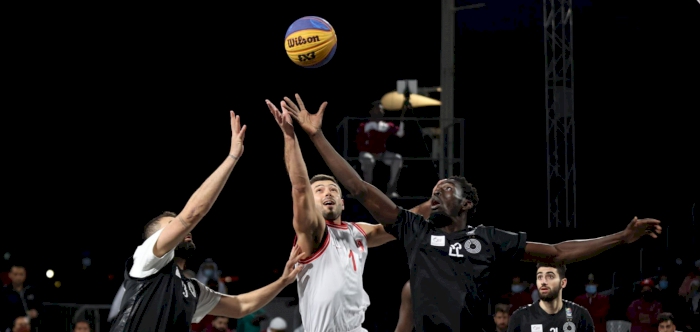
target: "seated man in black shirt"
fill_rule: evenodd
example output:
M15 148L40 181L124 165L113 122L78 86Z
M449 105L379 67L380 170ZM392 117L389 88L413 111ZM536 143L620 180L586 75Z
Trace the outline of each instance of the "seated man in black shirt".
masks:
M562 299L562 291L567 286L566 267L560 264L549 264L539 263L537 269L536 282L540 299L534 303L517 309L510 318L508 332L594 332L594 322L588 310L572 302Z
M453 177L439 181L432 192L432 212L429 220L399 207L381 191L363 180L341 155L337 153L321 131L323 111L310 115L297 94L298 106L285 96L286 107L292 116L303 128L334 175L354 198L358 200L384 227L374 228L372 236L378 244L397 239L403 244L409 258L410 280L415 326L417 331L489 331L493 324L488 313L488 295L490 276L497 264L503 266L519 261L570 263L592 257L620 244L633 242L647 234L654 238L661 232L660 221L652 219L633 219L622 232L594 239L568 241L552 245L526 241L526 234L503 231L492 226L467 226L467 218L479 201L476 189L462 177Z
M177 214L166 212L150 221L145 228L143 244L137 248L126 264L124 287L125 289L119 312L111 328L111 332L189 332L192 322L199 322L206 314L236 318L241 318L269 303L281 290L294 281L302 266L294 267L303 254L298 246L294 248L280 279L260 289L236 296L225 295L215 292L196 279L191 279L184 276L184 260L176 260L175 257L186 258L195 248L190 233L209 211L243 152L243 140L246 128L241 126L239 117L231 111L231 128L233 132L230 151L224 162L218 167L191 197L181 212Z

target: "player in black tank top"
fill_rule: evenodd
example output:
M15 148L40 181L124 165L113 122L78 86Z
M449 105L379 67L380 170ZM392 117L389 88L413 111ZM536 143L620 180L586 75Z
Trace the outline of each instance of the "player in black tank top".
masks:
M126 263L124 284L125 290L118 315L113 323L110 332L189 332L192 322L197 322L208 314L233 318L241 318L269 303L281 290L294 281L302 266L294 267L303 254L299 248L293 248L281 278L269 285L249 293L233 296L224 295L213 291L197 280L186 278L183 274L185 260L174 261L176 250L178 258L184 258L196 248L192 240L191 232L209 210L218 196L234 167L242 154L245 126L241 127L240 118L231 111L231 126L232 132L231 149L225 160L192 196L180 214L169 212L164 213L150 221L145 228L143 244L136 249L132 257Z
M661 231L660 221L652 219L633 219L623 231L594 239L570 241L554 244L527 242L527 234L508 232L489 226L469 226L468 217L472 214L479 201L476 188L463 177L455 176L439 181L433 189L431 198L432 210L429 220L399 207L385 194L369 183L365 182L346 160L334 148L320 131L325 103L316 114L310 114L303 105L301 98L297 95L298 107L285 97L293 117L309 135L319 153L340 183L348 190L349 194L360 202L385 229L373 231L375 238L381 238L384 243L396 238L404 247L409 260L411 290L415 328L419 331L467 331L490 332L493 328L493 323L488 314L490 275L499 266L505 268L518 261L543 262L572 262L593 257L619 244L634 242L647 234L655 238ZM523 191L522 196L526 199L530 191Z
M537 284L540 300L534 303L520 308L514 312L510 319L508 332L594 332L593 320L588 310L570 301L562 300L562 290L566 287L567 281L565 276L566 270L564 265L546 264L539 264L537 271Z

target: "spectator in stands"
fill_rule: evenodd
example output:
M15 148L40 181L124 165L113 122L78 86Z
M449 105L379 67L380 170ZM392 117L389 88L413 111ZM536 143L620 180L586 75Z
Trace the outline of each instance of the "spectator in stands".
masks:
M195 277L201 282L206 285L208 284L210 280L213 280L215 285L212 289L217 290L218 292L226 294L227 290L224 282L220 280L220 272L216 263L211 258L207 258L201 265Z
M16 264L11 267L9 275L11 283L3 287L0 296L0 327L2 331L12 328L17 317L28 317L33 330L37 329L39 312L41 308L41 303L38 299L35 289L26 284L27 271L23 265Z
M669 278L665 273L661 273L658 279L658 283L656 286L657 299L662 305L663 309L667 312L671 313L675 313L681 318L685 312L684 310L686 307L682 298L677 295L676 291L669 287Z
M84 320L78 320L74 325L73 332L91 332L91 329L90 324L88 321Z
M229 320L227 317L219 316L215 316L214 318L208 326L203 330L195 331L198 332L232 332L229 328Z
M675 324L673 315L669 312L663 312L665 313L661 313L658 317L658 332L679 332L676 330L676 326Z
M268 319L264 310L260 309L242 318L238 319L237 324L236 332L261 332L261 325L262 321Z
M358 129L356 140L362 172L365 181L369 183L373 182L374 167L379 160L390 168L390 176L386 191L389 197L398 197L397 188L397 183L403 164L402 155L387 150L387 140L392 136L396 136L400 138L404 136L404 124L402 120L397 127L393 122L382 121L384 114L384 109L380 102L375 101L370 112L370 120L366 122L361 123Z
M695 280L700 280L700 259L695 262L695 270L690 272L685 278L682 283L679 289L678 293L681 297L686 298L690 295L691 291L691 283Z
M31 327L30 320L25 316L21 317L18 317L14 320L12 328L7 330L7 331L16 332L29 332L31 331Z
M610 301L608 296L598 293L598 285L594 278L594 274L589 274L589 281L585 286L585 293L580 295L574 299L575 303L587 309L593 320L595 331L606 331L606 325L607 319L606 319L610 309Z
M512 280L511 291L503 296L504 299L507 300L511 307L510 308L509 313L511 316L513 312L519 308L533 303L532 300L532 296L529 290L529 285L520 278L520 276L514 276Z
M694 330L700 330L700 280L696 279L691 282L690 286L690 290L687 298L687 302L689 310L689 314L687 323L687 327Z
M506 304L497 304L495 307L495 312L493 318L494 318L494 322L496 326L496 332L506 332L508 329L508 325L510 314L510 306Z
M287 321L280 317L276 317L271 320L266 332L285 332L287 328Z
M211 258L207 258L201 265L196 275L196 279L203 283L208 287L217 291L223 294L228 294L225 284L220 279L220 273L218 269L218 265ZM193 331L201 331L210 326L216 316L207 315L198 323L193 323L191 327Z
M646 279L641 282L641 298L636 300L631 303L627 310L627 318L632 323L631 332L654 332L657 330L655 326L659 315L662 311L662 304L654 299L654 282L650 279Z

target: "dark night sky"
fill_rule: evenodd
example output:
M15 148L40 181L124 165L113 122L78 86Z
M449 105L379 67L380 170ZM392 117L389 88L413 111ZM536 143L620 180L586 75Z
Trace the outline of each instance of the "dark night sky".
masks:
M53 268L67 291L50 293L49 300L65 302L92 301L109 303L121 277L124 261L139 242L143 224L163 210L178 211L196 189L227 155L230 139L227 110L234 109L249 127L245 154L213 209L193 233L202 257L214 257L226 274L267 273L284 264L293 235L288 178L283 165L282 137L263 103L265 98L277 101L298 91L313 110L324 100L330 102L323 128L330 138L343 116L363 116L373 100L394 89L396 79L415 78L423 86L439 86L440 1L425 1L412 5L393 0L376 9L361 1L350 3L310 1L280 4L248 3L246 10L231 7L89 8L89 15L63 8L17 12L4 69L6 114L11 116L4 125L6 208L2 248L27 261L35 284L45 285L44 270ZM547 230L545 190L545 125L541 2L520 1L507 5L487 2L487 8L460 14L456 52L456 115L466 118L467 155L466 176L478 188L482 200L476 222L530 232L530 239L546 242L602 235L622 229L633 216L661 218L683 244L693 202L697 200L697 164L691 159L691 131L697 132L697 53L689 36L697 36L700 7L694 0L657 7L628 1L610 4L599 1L581 3L575 14L575 49L579 230ZM326 18L337 30L339 42L336 57L319 70L298 68L286 58L282 44L285 30L296 18L312 14ZM391 297L405 280L404 261L395 247L375 249L376 257L369 261L366 279L388 278L379 269L396 268ZM665 248L665 240L632 245L608 254L635 263L642 244L658 254ZM305 136L299 132L310 174L328 171ZM404 180L403 186L428 194L438 174L418 166L424 181ZM84 298L76 287L89 277L107 291L95 298ZM81 252L90 250L95 271L80 272ZM383 282L367 282L371 297L380 294ZM114 282L106 282L109 273L118 275Z

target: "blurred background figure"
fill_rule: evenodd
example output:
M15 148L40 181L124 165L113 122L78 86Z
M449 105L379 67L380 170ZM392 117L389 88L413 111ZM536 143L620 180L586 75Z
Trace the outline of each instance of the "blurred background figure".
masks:
M203 330L200 331L202 332L232 332L229 328L229 319L226 317L219 316L215 316L214 318L208 326ZM195 330L195 332L201 332L196 330Z
M669 312L664 312L659 315L658 320L658 332L679 332L676 330L676 326L675 324L673 315Z
M79 320L81 321L77 321L74 325L73 332L91 332L90 322L83 320Z
M271 320L266 332L285 332L287 328L287 321L280 317L276 317Z
M606 326L607 318L610 308L610 301L607 295L598 294L598 285L593 274L589 274L588 278L588 282L585 286L585 293L575 298L574 303L580 305L588 310L591 315L596 331L606 331Z
M387 150L387 141L390 137L395 136L401 138L404 136L404 124L402 120L397 127L393 122L383 121L384 113L383 107L379 101L375 101L369 113L370 117L369 121L361 123L358 129L356 139L362 173L364 180L369 183L373 183L374 169L377 161L380 161L389 167L390 171L386 192L389 197L398 197L397 188L397 183L400 172L403 166L403 160L401 155Z
M266 312L261 309L241 318L237 322L236 332L261 332L261 325L262 321L267 319Z
M17 317L28 317L30 320L31 330L35 331L38 325L38 317L42 304L39 300L35 289L26 284L27 273L26 268L22 265L16 264L11 266L8 276L10 277L11 283L3 287L0 293L0 331L12 330L16 323Z
M9 332L9 331L14 332L29 332L31 331L31 327L30 320L26 317L18 317L14 320L12 328L7 330Z
M522 280L521 277L516 275L512 278L511 291L501 297L510 305L509 313L511 316L514 311L523 306L533 303L532 296L530 292L530 288L528 283Z
M220 280L220 272L216 263L211 258L207 258L201 265L196 275L196 279L206 285L212 284L216 286L211 289L217 290L219 293L227 294L226 286L224 282Z
M627 309L627 318L632 323L631 332L653 332L657 330L656 326L658 317L663 312L661 303L655 300L654 287L654 282L650 279L646 279L641 282L641 287L640 298L632 302Z
M508 329L508 324L510 316L509 311L510 313L510 305L500 303L495 306L495 312L493 317L496 328L496 332L506 332Z

